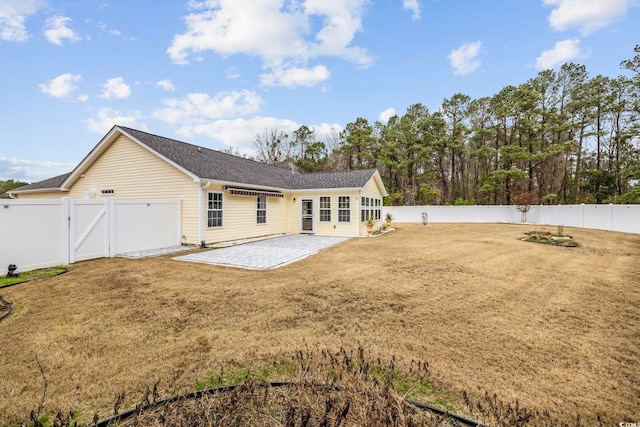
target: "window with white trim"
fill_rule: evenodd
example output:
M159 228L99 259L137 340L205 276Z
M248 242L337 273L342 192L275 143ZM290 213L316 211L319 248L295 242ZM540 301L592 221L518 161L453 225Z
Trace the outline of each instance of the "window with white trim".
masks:
M375 220L381 220L381 207L382 201L378 198L371 198L366 196L361 198L361 221L365 221L372 217Z
M256 198L257 214L257 224L266 224L267 220L267 197L265 196L257 196Z
M350 222L350 196L338 196L338 222Z
M223 193L219 192L208 192L208 205L207 216L208 220L207 222L209 228L219 227L223 227Z
M319 222L331 222L331 196L320 196L319 201Z

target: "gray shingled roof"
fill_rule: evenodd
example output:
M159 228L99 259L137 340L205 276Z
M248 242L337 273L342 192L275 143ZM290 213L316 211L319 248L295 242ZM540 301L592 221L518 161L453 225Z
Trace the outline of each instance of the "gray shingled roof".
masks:
M122 126L115 126L120 130L174 163L200 178L241 184L292 190L347 188L361 188L372 178L376 171L375 169L312 173L294 173L289 169L279 167L247 159L229 154ZM71 173L68 173L19 188L16 192L59 188Z
M201 178L239 183L250 185L258 185L292 190L299 189L355 188L364 186L377 170L373 169L314 173L304 174L291 172L291 170L243 158L218 151L205 148L125 127L118 126L123 131L168 159Z
M363 188L376 171L375 169L367 169L365 170L337 171L333 172L322 172L303 174L299 174L291 175L289 179L289 189L316 189L339 188Z
M47 190L45 189L54 190L58 189L67 178L70 174L70 172L64 174L41 181L17 188L13 190L9 191L9 193L17 192L21 192L35 190Z

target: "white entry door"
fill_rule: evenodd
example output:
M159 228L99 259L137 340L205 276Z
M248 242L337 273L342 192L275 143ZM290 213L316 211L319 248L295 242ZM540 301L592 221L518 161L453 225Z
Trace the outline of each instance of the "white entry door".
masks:
M301 199L301 232L306 233L314 233L314 216L313 199Z

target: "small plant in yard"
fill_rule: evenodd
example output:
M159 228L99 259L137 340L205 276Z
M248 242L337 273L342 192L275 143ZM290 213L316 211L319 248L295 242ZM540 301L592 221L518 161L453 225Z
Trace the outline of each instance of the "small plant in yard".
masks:
M520 193L513 196L512 198L517 209L521 216L521 222L527 222L527 213L534 208L535 201L536 197L534 193L529 192L527 193Z
M390 212L385 215L385 221L387 226L390 226L393 219L393 217L391 213Z
M571 236L564 234L564 228L559 225L557 233L554 234L542 227L537 227L535 230L524 233L529 236L520 240L531 242L545 244L554 246L571 247L578 247L581 245L576 241Z

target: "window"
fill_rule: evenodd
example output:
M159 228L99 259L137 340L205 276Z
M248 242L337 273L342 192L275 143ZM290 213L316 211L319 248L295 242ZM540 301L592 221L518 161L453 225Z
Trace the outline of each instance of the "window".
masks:
M361 221L364 222L368 219L370 215L368 210L369 204L369 198L367 197L362 197L361 200Z
M223 223L223 193L215 192L208 192L208 227L222 227Z
M257 223L260 224L266 224L267 220L267 200L266 196L257 196L256 201L257 199Z
M365 221L370 217L376 220L381 220L381 199L378 198L362 197L361 204L361 221Z
M338 222L350 222L350 196L338 196Z
M319 211L320 215L319 222L331 222L331 196L321 196L319 203Z

